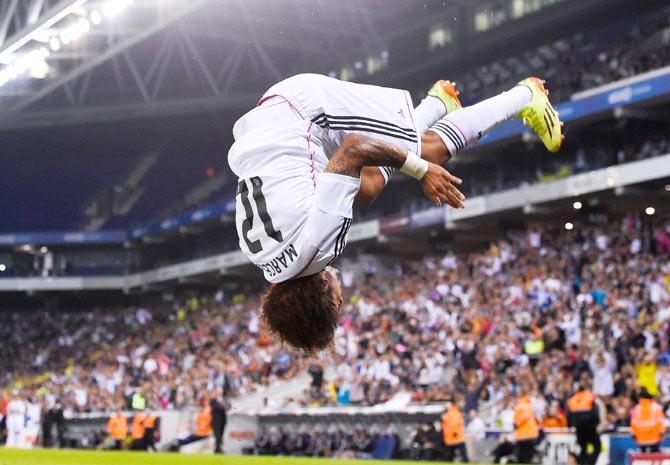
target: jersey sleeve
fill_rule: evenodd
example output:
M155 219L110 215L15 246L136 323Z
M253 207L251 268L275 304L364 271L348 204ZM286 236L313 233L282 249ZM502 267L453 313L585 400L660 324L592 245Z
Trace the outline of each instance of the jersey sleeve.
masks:
M352 220L353 206L354 199L360 188L360 179L333 173L319 173L316 178L316 184L314 201L309 221L311 242L320 252L336 257L343 249L346 242L346 236Z
M389 180L395 173L397 171L396 168L385 166L378 166L377 168L379 169L384 179L384 184L388 184Z

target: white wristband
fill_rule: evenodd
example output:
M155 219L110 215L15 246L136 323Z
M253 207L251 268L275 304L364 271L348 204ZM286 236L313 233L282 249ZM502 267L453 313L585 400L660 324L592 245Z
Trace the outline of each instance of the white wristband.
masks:
M406 160L400 170L402 172L419 180L423 178L428 171L429 167L429 162L423 159L414 153L409 150L406 155Z

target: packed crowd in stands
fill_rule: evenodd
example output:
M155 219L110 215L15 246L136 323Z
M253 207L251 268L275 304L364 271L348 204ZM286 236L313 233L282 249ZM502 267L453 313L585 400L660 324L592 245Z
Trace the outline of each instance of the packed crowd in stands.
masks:
M575 93L634 76L652 70L670 65L670 11L664 10L634 26L624 34L614 34L610 31L596 31L590 34L578 34L558 40L557 45L545 44L535 50L529 50L507 62L517 62L516 70L509 67L503 70L492 67L481 68L456 79L458 84L471 86L480 76L483 80L475 89L466 88L464 103L470 103L506 89L529 74L536 73L546 78L550 87L553 99L557 102L566 101ZM605 38L613 36L618 38L613 40ZM551 48L552 52L547 52L546 48Z
M613 426L627 424L632 395L641 385L667 405L670 400L670 223L629 216L604 225L578 225L573 231L538 229L509 233L482 251L411 260L396 259L385 267L370 265L364 278L356 278L346 269L341 273L347 297L333 347L315 359L295 352L266 333L260 320L258 295L205 295L160 308L97 309L88 313L0 312L0 392L9 397L11 388L19 388L21 397L39 399L49 408L58 402L68 411L112 410L130 406L140 394L150 408L180 408L194 404L209 392L223 389L231 396L242 395L308 371L314 381L304 397L285 399L286 405L268 405L275 409L333 405L374 405L390 401L423 403L443 400L450 393L456 393L464 412L476 411L486 402L491 425L510 429L510 411L519 383L532 387L533 404L540 418L561 407L584 372L592 375L595 391L608 405L608 420ZM325 366L335 367L335 377L324 377Z
M573 93L619 80L629 78L641 73L666 66L670 64L670 21L667 15L647 24L635 26L628 34L610 47L596 52L595 60L585 63L579 63L579 67L575 66L569 66L569 62L562 64L557 81L562 93L562 97L567 99Z

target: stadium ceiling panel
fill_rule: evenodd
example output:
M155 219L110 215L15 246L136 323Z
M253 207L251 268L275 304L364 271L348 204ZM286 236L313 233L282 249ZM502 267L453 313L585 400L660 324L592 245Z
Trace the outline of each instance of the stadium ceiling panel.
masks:
M135 63L138 58L132 58L128 51L138 43L205 4L209 0L193 0L186 2L179 0L65 0L58 2L34 0L26 7L27 2L10 0L2 12L0 33L15 32L10 36L4 37L0 50L0 96L0 102L3 109L0 121L14 120L20 122L23 111L36 107L50 106L48 97L57 92L62 93L70 110L75 112L82 107L92 86L92 72L100 65L112 59L124 61L128 73L134 80L142 97L148 100L148 91ZM101 85L110 86L109 81ZM117 74L116 79L123 77Z
M366 0L314 1L306 5L304 0L269 1L265 0L5 0L0 3L0 129L81 123L202 111L224 107L243 108L254 102L260 90L284 77L303 71L326 72L352 62L345 50L380 50L385 47L377 24L379 19L390 18L405 6L402 1Z

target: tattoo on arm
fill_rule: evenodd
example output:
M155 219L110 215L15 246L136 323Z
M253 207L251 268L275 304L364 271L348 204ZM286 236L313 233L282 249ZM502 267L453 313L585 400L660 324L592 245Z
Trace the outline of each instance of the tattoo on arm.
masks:
M405 162L407 156L404 150L394 145L376 139L354 134L347 137L329 161L326 167L325 172L347 175L353 177L360 177L361 169L365 166L388 166L396 168L401 168Z

